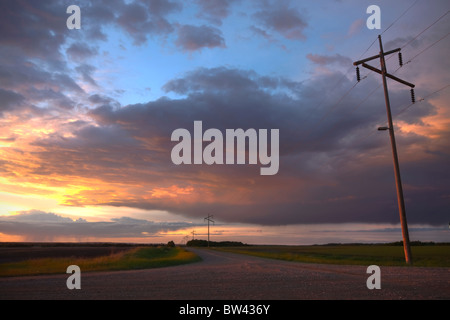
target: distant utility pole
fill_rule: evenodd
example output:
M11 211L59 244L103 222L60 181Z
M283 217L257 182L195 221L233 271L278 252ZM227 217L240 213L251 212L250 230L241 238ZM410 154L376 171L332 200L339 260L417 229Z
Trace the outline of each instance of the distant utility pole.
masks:
M210 236L210 223L211 221L214 225L214 220L212 220L213 216L214 215L209 215L205 218L203 219L208 221L208 246L209 248Z
M192 240L194 240L195 235L195 231L194 229L191 233L193 236Z
M387 77L410 87L411 89L411 94L412 102L415 103L414 89L415 85L389 74L386 67L385 56L398 52L399 52L399 63L401 67L403 64L401 52L401 48L385 52L383 50L381 35L378 36L380 49L380 54L352 63L356 66L361 65L366 68L382 75L386 108L388 120L388 127L381 127L377 129L380 131L389 130L393 156L395 178L400 219L402 230L403 242L406 264L412 264L412 260L405 208L402 185L395 138L393 122L391 113L389 97L387 85ZM380 60L381 70L378 69L366 64L366 62L379 58ZM360 81L359 67L356 68L357 76L357 80Z

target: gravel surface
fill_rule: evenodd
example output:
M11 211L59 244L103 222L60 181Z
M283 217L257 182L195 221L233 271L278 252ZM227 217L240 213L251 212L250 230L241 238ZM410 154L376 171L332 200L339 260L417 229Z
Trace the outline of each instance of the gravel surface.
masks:
M66 281L69 275L63 270L61 275L6 278L0 278L0 299L38 299L42 300L65 299L130 299L193 300L293 300L318 299L450 299L450 268L391 267L381 267L381 289L369 290L366 285L367 278L371 275L366 273L367 266L347 266L299 263L267 259L203 249L189 249L201 256L204 261L187 265L149 270L84 273L81 269L81 290L67 290Z

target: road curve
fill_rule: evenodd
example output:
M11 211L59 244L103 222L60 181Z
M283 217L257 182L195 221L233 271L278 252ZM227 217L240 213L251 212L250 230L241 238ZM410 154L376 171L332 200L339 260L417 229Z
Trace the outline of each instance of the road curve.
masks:
M198 300L293 300L318 299L450 299L450 268L391 267L381 267L381 289L369 290L366 285L367 278L371 275L366 273L368 266L346 266L298 263L267 259L203 249L189 249L202 257L203 261L187 265L165 268L130 271L102 272L81 272L81 290L68 290L66 284L68 276L64 270L61 275L6 278L0 278L0 299L37 299L41 300L66 299L103 299Z

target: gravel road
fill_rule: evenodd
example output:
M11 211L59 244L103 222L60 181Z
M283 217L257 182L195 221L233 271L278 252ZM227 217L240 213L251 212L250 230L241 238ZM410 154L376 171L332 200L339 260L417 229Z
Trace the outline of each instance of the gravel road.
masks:
M67 275L64 270L61 275L8 278L0 278L0 299L38 299L42 300L65 299L131 299L194 300L287 300L324 299L450 299L450 268L388 267L381 267L381 289L369 290L365 284L370 275L366 273L367 266L346 266L298 263L266 259L203 249L189 249L201 256L204 261L187 265L149 270L86 273L81 270L81 290L69 290L66 286Z

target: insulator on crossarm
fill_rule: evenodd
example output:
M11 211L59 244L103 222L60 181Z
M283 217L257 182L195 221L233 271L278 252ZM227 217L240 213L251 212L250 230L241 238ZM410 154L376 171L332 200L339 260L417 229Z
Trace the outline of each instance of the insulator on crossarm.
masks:
M415 100L415 94L414 89L411 89L411 97L412 103L413 103L417 102Z
M400 51L398 54L399 62L399 64L402 68L403 64L402 54Z
M356 71L357 81L360 82L361 80L359 67L356 67Z

